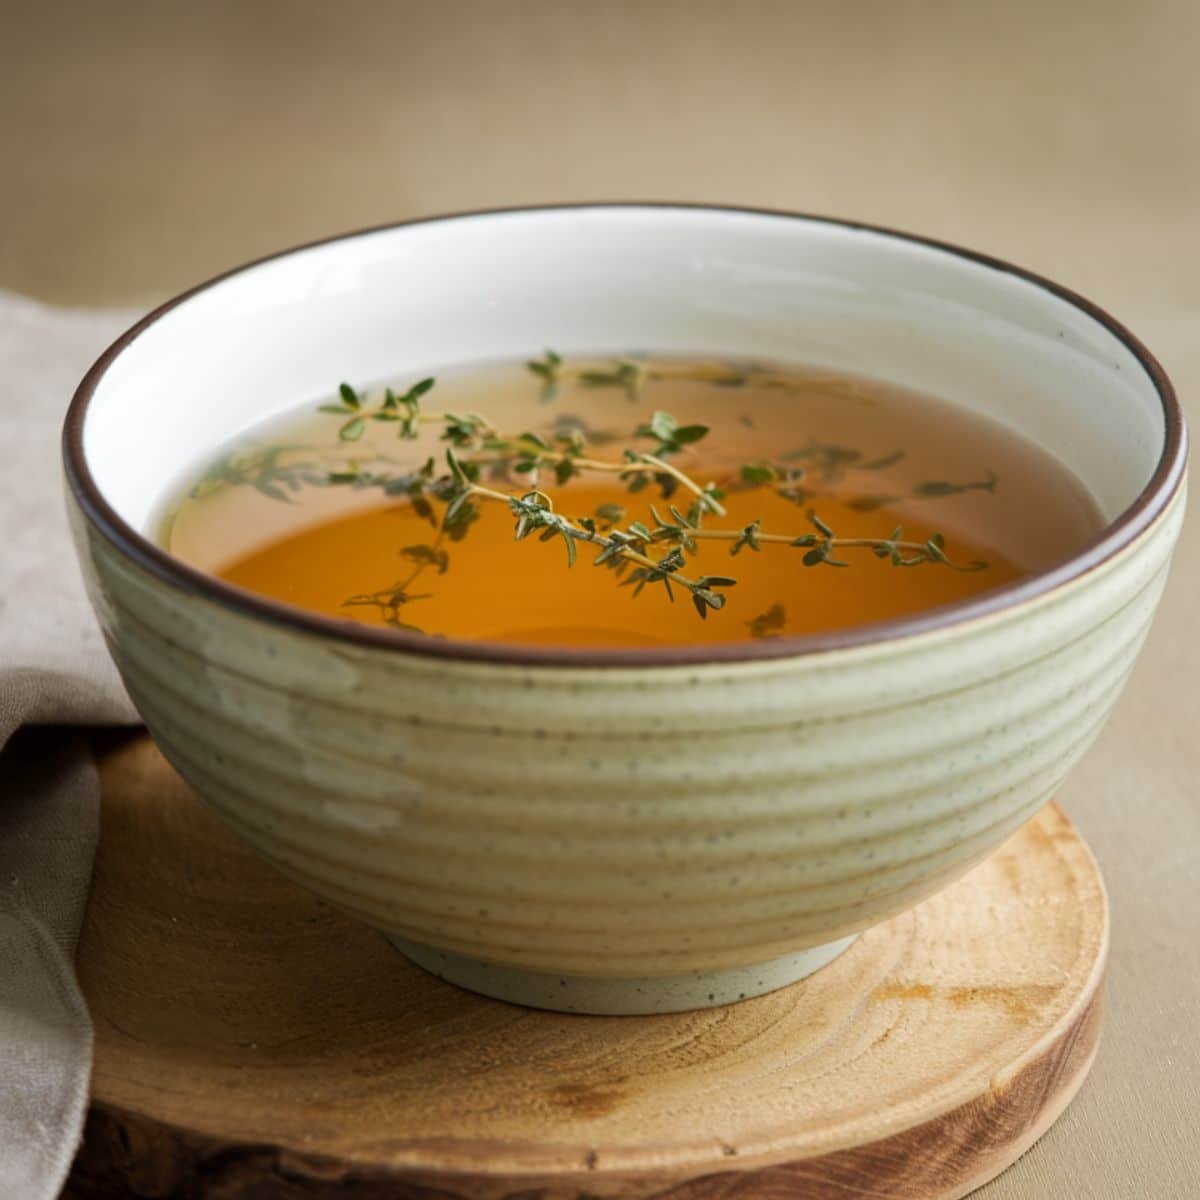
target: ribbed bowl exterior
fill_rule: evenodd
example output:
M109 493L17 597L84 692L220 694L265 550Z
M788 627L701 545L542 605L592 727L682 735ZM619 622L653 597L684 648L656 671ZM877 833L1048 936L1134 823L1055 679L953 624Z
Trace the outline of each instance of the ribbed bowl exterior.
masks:
M332 903L405 940L519 969L607 978L672 975L752 964L836 939L903 910L967 869L1042 806L1093 740L1121 691L1154 615L1183 513L1183 489L1156 523L1105 563L1051 592L993 615L890 641L796 657L669 668L531 667L430 657L352 644L243 615L166 583L118 551L71 503L76 534L94 604L128 689L165 756L227 822L287 873Z

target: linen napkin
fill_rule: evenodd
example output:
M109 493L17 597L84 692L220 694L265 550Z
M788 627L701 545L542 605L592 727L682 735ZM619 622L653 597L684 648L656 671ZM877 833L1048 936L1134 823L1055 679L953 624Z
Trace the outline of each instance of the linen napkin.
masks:
M74 948L86 901L98 829L98 784L85 742L65 726L136 722L137 718L112 665L87 602L72 548L62 498L59 432L64 411L77 382L100 351L135 318L131 313L58 311L0 291L0 1197L49 1200L59 1194L78 1144L87 1107L92 1045L91 1022L73 973Z

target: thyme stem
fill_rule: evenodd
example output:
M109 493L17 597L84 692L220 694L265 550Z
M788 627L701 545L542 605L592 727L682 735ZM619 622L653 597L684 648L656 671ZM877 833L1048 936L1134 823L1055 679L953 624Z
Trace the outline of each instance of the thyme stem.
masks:
M925 550L925 543L902 541L892 541L885 539L835 537L828 540L830 545L837 548L868 548L874 550L883 545L895 546L897 549L917 552ZM736 541L744 535L741 530L695 529L689 531L688 536L693 539L722 540ZM775 534L759 532L756 539L760 542L795 545L796 535ZM655 541L668 540L669 534L662 531L657 531Z
M651 466L656 470L669 475L674 478L683 486L697 496L702 506L719 516L726 516L726 509L712 496L693 482L687 475L670 464L649 453L641 453L641 461Z
M562 533L574 540L593 544L611 552L614 557L620 557L655 571L662 570L661 564L616 538L583 528L560 516L555 523ZM518 511L523 498L471 482L467 489L469 494L500 502ZM669 578L693 592L703 587L702 583L672 570Z

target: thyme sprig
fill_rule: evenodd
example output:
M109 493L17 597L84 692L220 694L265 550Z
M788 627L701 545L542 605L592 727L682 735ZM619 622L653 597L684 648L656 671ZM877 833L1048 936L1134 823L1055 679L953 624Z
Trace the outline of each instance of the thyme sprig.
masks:
M305 486L319 486L326 481L326 474L316 461L287 462L283 457L293 448L278 445L264 448L235 449L223 454L205 473L189 491L189 498L201 499L226 486L250 486L268 498L283 502L293 502L294 495Z
M610 370L582 369L575 375L579 383L588 388L618 387L624 391L628 400L635 403L640 397L640 390L647 378L648 372L645 365L630 360L618 359Z
M614 526L602 533L592 519L574 521L554 510L552 497L536 488L522 494L508 493L480 484L463 462L447 449L446 459L450 472L451 494L446 514L448 522L474 497L506 504L516 520L515 540L520 541L537 531L542 542L561 539L565 547L568 567L575 565L578 541L601 547L594 564L634 564L636 568L625 581L635 586L635 596L649 583L661 582L673 601L672 583L687 589L700 616L724 606L725 598L718 590L736 585L732 577L703 575L694 579L683 573L687 552L696 553L700 541L729 540L731 556L745 549L760 551L764 544L781 544L804 549L803 566L848 567L849 563L835 557L835 551L864 549L900 568L936 563L961 572L981 571L988 564L978 561L959 564L947 555L943 536L936 533L924 542L905 541L899 526L886 538L841 538L813 511L807 515L816 532L798 535L764 532L757 520L738 530L706 529L699 520L670 505L670 520L664 520L653 505L649 507L653 526L636 520L623 529ZM665 542L673 547L660 558L651 557L650 548Z
M998 480L997 474L990 470L985 473L984 479L963 483L956 483L945 481L930 481L919 484L913 489L913 495L922 498L938 498L965 493L971 491L981 491L994 494Z
M634 585L636 596L647 583L663 583L669 599L674 600L672 582L687 590L699 615L706 618L708 609L719 610L726 600L717 589L733 586L737 581L723 576L700 576L694 579L680 572L684 563L683 554L675 549L656 561L641 550L655 539L636 522L627 530L613 529L606 534L598 531L593 523L576 523L554 510L551 497L537 489L521 494L505 493L481 484L471 477L468 466L447 449L446 458L454 490L446 511L446 520L451 520L473 496L506 504L516 520L515 540L519 541L536 532L543 543L560 537L565 547L568 566L573 566L577 557L576 542L585 542L601 548L593 562L597 566L618 562L636 564L627 582Z
M410 587L429 569L444 573L450 561L443 541L460 539L480 513L476 500L505 504L515 520L514 539L562 540L569 567L576 563L579 543L597 546L594 565L612 567L636 596L650 584L661 584L671 601L676 587L686 590L701 618L725 605L723 590L736 584L734 577L687 574L687 559L706 541L728 541L731 556L776 544L804 550L802 565L846 568L845 551L865 550L899 568L933 563L958 571L981 571L985 562L956 563L948 556L941 533L920 542L905 540L899 526L886 538L842 538L809 507L806 515L815 533L766 532L757 520L735 530L705 527L705 515L726 516L721 490L712 483L702 486L667 459L708 436L708 426L682 423L661 409L634 430L634 437L655 442L651 453L627 448L618 462L590 458L584 428L560 422L548 439L533 431L505 437L478 413L424 412L421 401L435 383L425 378L401 394L386 390L381 404L370 408L348 383L339 388L340 401L321 409L348 418L339 429L340 440L357 440L370 420L396 422L401 438L416 438L420 425L441 424L448 474L436 479L432 457L416 475L384 481L385 491L406 493L419 514L435 521L428 495L446 503L436 542L406 547L400 553L415 565L408 578L381 592L350 597L347 605L374 604L390 623L400 625L400 608L414 598ZM604 505L592 516L573 520L557 510L539 481L542 471L551 470L558 486L585 471L615 473L633 494L656 482L665 502L681 487L694 497L687 513L668 503L666 519L650 504L648 522L635 520L621 527L626 514L623 506ZM803 506L814 496L804 483L811 471L827 483L839 480L848 469L881 470L901 460L901 450L871 461L852 448L815 441L787 455L782 462L743 465L738 476L742 487L773 486L779 495ZM575 377L584 387L622 386L633 395L653 372L630 360L618 360L611 371L580 370ZM562 357L550 351L525 365L544 382L542 399L552 398L566 370ZM994 490L996 479L990 472L984 480L965 484L936 482L920 485L913 494L929 497L974 489ZM504 491L480 481L485 465L495 474L525 476L525 491ZM769 636L784 618L772 608L748 624L753 636ZM868 512L895 500L891 495L861 497L857 507ZM361 483L361 474L330 474L330 482ZM724 386L739 386L744 376L715 379Z
M985 568L987 564L977 560L959 564L946 555L944 536L937 532L924 542L903 541L903 530L898 525L887 538L840 537L811 509L806 516L817 532L798 535L764 532L759 521L752 522L738 530L703 528L673 507L669 509L672 520L666 522L651 505L652 527L640 526L648 533L650 542L672 542L693 553L702 541L730 541L730 554L736 556L742 549L759 552L764 544L786 545L807 550L801 562L810 567L823 564L835 567L847 567L848 563L834 557L834 550L868 549L878 558L888 560L893 566L911 567L932 561L960 572L974 572Z
M340 441L357 441L363 436L369 421L395 423L398 437L411 440L418 437L420 426L424 424L443 424L442 438L455 445L466 446L493 433L491 427L484 418L475 413L457 414L449 412L429 413L422 411L421 398L435 386L435 378L429 377L416 382L406 392L398 393L387 387L380 404L367 406L363 398L348 382L341 383L338 390L339 401L320 405L318 411L349 418L339 426L338 434Z
M421 425L442 424L441 439L460 449L473 451L472 462L502 465L536 483L543 467L552 469L559 486L583 471L616 473L633 493L655 481L666 498L679 486L691 492L700 510L724 516L720 490L712 484L702 486L663 458L701 440L710 432L706 425L682 425L669 413L659 411L635 431L635 437L651 438L657 441L652 453L626 449L621 460L614 462L586 457L587 438L583 431L574 427L552 435L550 441L535 432L525 432L514 437L500 435L485 418L476 413L424 412L420 399L434 387L434 379L422 379L401 395L387 388L382 403L370 408L350 384L342 383L339 388L340 402L320 406L320 411L340 416L351 415L339 428L339 439L353 442L361 437L368 421L397 422L400 438L416 438ZM559 368L549 363L546 370Z
M435 541L403 547L399 555L413 566L407 577L380 591L349 597L346 606L374 606L390 625L412 629L401 616L404 606L426 596L413 593L414 584L429 571L445 574L451 559L446 543L460 540L479 516L481 502L504 504L514 519L514 540L562 541L569 567L576 563L580 545L596 546L594 565L610 568L637 595L650 585L661 585L671 601L682 588L702 618L726 605L724 591L738 582L730 576L689 573L687 563L704 542L728 542L731 557L777 545L800 549L804 567L848 568L847 553L864 550L897 568L933 564L964 572L983 570L986 562L954 562L937 532L923 542L905 539L899 526L886 538L840 537L812 508L811 477L835 484L850 470L879 471L902 460L902 450L870 460L853 448L814 441L774 461L742 465L736 485L745 488L768 487L805 509L811 533L765 531L758 519L734 530L707 526L704 518L726 516L721 489L711 482L702 486L669 459L706 438L708 426L683 423L660 409L633 430L633 438L654 442L650 451L627 447L616 462L589 457L589 429L577 420L556 420L552 433L503 434L477 413L426 412L422 403L435 381L426 377L400 393L387 388L377 404L344 382L336 400L320 410L340 417L339 441L357 442L371 422L395 423L400 439L415 439L426 426L440 427L447 473L439 476L432 456L418 472L400 475L372 472L354 463L326 475L323 485L382 486L387 494L407 496L415 512L437 526ZM624 505L602 504L593 515L571 518L558 510L540 482L544 472L559 486L585 471L615 474L632 494L656 484L666 509L666 517L651 503L648 519L628 521ZM621 387L634 400L647 380L691 376L698 368L659 368L630 359L617 359L610 370L569 368L560 355L549 350L525 366L542 380L541 401L553 401L563 380L572 379L584 387ZM225 465L223 477L283 496L313 480L311 463L288 468L277 457ZM966 482L930 481L916 486L911 494L921 499L996 488L996 476L989 471L983 479ZM782 606L776 605L746 623L752 637L774 637L787 623ZM703 370L705 381L725 387L743 386L760 368ZM849 506L868 513L899 499L880 493L850 499ZM670 501L680 489L692 497L686 512ZM522 490L502 490L501 483L523 476ZM446 505L439 522L430 500Z
M606 367L568 365L560 354L547 349L542 359L529 360L525 367L543 381L542 402L554 399L562 383L576 383L585 388L614 388L622 390L631 401L639 400L644 384L664 380L681 380L725 388L738 388L753 384L773 388L793 388L796 382L771 369L757 364L655 362L640 356L619 356L612 358Z
M452 544L465 537L486 503L504 504L513 518L515 540L562 541L569 566L576 562L580 545L595 546L594 565L608 568L634 595L660 584L671 601L682 588L701 617L724 607L732 576L693 574L687 564L705 542L726 542L732 557L780 545L801 550L804 567L847 568L854 551L864 550L898 568L932 564L967 573L984 569L986 562L952 560L940 532L923 541L906 540L899 526L882 538L840 537L811 507L824 491L812 483L837 484L850 471L883 471L904 459L903 450L870 459L854 448L814 440L774 460L742 464L729 486L738 489L768 488L805 510L810 532L764 530L759 519L733 529L707 526L706 517L727 517L722 488L711 482L702 485L671 460L709 436L707 425L682 423L670 413L657 409L632 431L632 439L652 442L649 450L627 446L616 460L590 457L594 448L617 439L615 432L594 430L576 416L558 414L549 433L504 434L477 412L425 411L424 403L436 380L427 376L401 392L387 388L377 398L342 382L334 399L319 410L339 418L338 441L358 443L372 423L395 425L398 438L411 441L430 428L445 445L447 473L439 475L434 455L417 471L394 472L379 468L399 461L374 452L366 465L352 459L333 468L309 447L279 446L232 451L219 460L191 490L195 498L227 485L246 485L273 499L289 502L304 487L381 488L386 495L406 497L414 513L437 529L432 541L401 547L399 557L411 567L407 575L385 588L347 597L345 607L372 607L394 628L418 629L404 619L406 606L431 594L414 591L421 577L449 570ZM585 388L618 387L637 400L646 384L662 379L688 379L720 387L781 386L788 382L755 365L657 364L635 358L617 358L608 369L571 366L550 349L525 365L541 382L541 402L551 403L567 381ZM560 486L586 471L615 475L632 495L655 486L667 515L650 503L647 518L630 520L626 505L602 503L591 515L572 518L557 510L545 486ZM907 494L921 500L997 489L998 477L992 471L968 481L930 480L914 485ZM775 637L787 624L783 607L777 603L745 623L751 637ZM900 495L878 492L842 498L848 508L869 513L901 501ZM672 501L682 491L690 499L685 512ZM445 506L439 517L434 500Z
M374 607L382 620L394 628L411 632L425 633L421 628L405 621L400 616L405 605L416 600L427 599L429 595L414 595L408 590L403 580L379 591L354 595L341 602L343 607Z

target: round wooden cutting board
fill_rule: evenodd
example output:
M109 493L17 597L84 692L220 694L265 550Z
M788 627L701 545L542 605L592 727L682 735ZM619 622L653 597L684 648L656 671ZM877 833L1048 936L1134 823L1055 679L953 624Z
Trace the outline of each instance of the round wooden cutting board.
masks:
M78 966L97 1029L92 1112L66 1196L185 1198L392 1198L667 1196L675 1198L802 1196L807 1200L961 1197L1008 1166L1051 1125L1080 1086L1097 1047L1107 931L1105 892L1091 854L1063 813L1052 804L970 874L918 908L864 934L846 954L805 982L733 1006L664 1017L582 1017L527 1010L457 990L406 962L377 933L335 912L287 881L240 843L189 793L143 734L102 746L103 831Z

